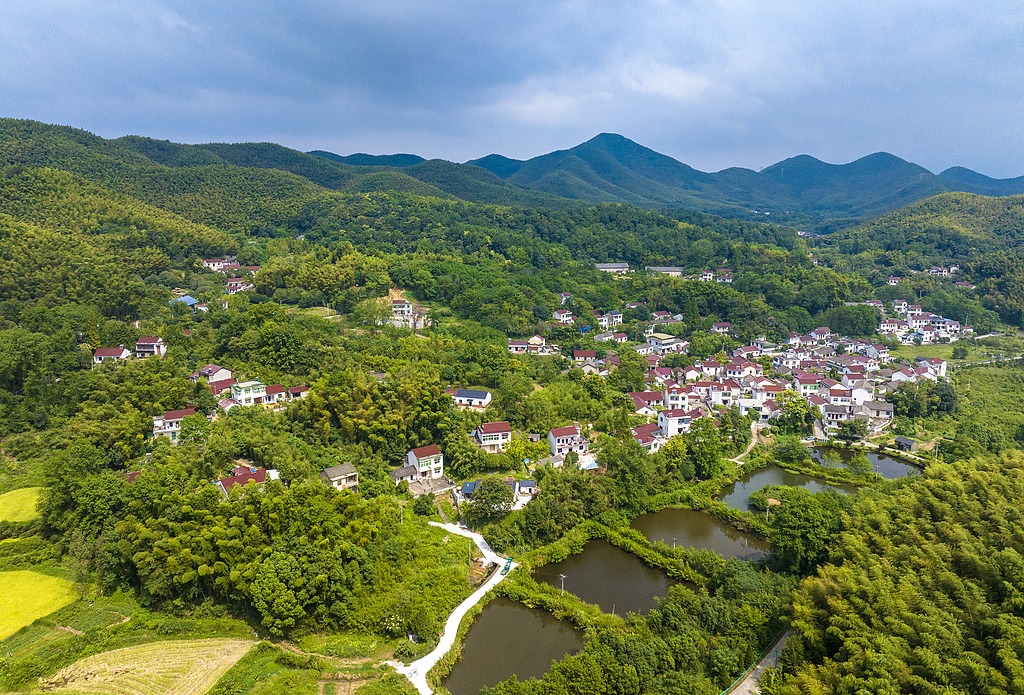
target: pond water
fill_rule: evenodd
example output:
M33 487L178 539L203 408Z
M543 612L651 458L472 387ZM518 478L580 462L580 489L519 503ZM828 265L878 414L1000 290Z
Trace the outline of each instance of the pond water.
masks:
M527 607L520 603L500 597L488 603L470 627L463 646L462 657L443 684L454 695L477 695L482 688L492 686L514 675L521 680L541 676L549 670L552 662L579 651L584 645L583 635L568 622L556 619L550 613Z
M660 570L650 567L637 557L601 539L588 541L582 554L571 556L562 562L546 565L534 571L534 579L560 588L559 575L565 575L564 588L586 602L597 604L603 611L622 615L629 611L641 613L655 607L655 597L665 597L668 593L668 588L676 582Z
M912 465L902 462L890 457L872 452L865 452L874 472L886 479L896 479L920 473L920 469ZM848 462L856 452L854 449L838 448L832 448L832 451L837 453L843 462ZM830 447L814 447L811 449L812 457L819 463L825 463L825 453Z
M639 517L633 521L632 526L652 541L659 541L715 551L727 559L736 558L746 560L755 560L766 555L770 544L756 536L738 530L718 519L703 512L688 509L666 508L659 511Z
M720 499L733 509L747 510L750 497L754 493L769 485L780 485L796 487L802 487L814 493L832 490L848 494L856 491L856 487L845 485L833 485L807 475L791 473L777 466L772 465L747 475L725 488Z

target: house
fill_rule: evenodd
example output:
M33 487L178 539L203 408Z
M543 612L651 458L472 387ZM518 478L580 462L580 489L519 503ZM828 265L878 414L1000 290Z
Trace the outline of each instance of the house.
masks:
M141 358L146 358L152 356L162 357L166 352L166 345L161 337L154 337L147 336L140 337L136 343L135 350L136 357Z
M238 382L233 378L216 381L210 381L208 385L210 390L213 395L220 395L226 392L230 391L231 386Z
M472 481L467 481L462 484L458 491L458 496L463 500L469 500L479 486L480 482L479 480L474 480Z
M418 479L437 479L443 477L443 455L436 444L432 444L427 446L413 449L407 452L407 465L415 467Z
M532 480L521 480L519 483L519 492L521 496L532 497L537 494L538 490L536 482Z
M417 479L418 471L415 466L407 465L389 472L389 476L397 486L404 482L411 483Z
M622 262L615 262L611 263L596 263L595 268L603 272L607 272L616 274L629 273L630 269L628 263Z
M566 309L558 309L553 312L553 317L556 322L563 325L570 325L574 323L574 317L571 311Z
M297 386L288 388L288 396L289 400L296 400L303 399L309 394L309 387L304 385Z
M131 351L123 346L113 348L98 348L93 354L93 362L95 366L109 362L115 362L119 360L126 360L132 355Z
M731 328L731 322L720 322L714 324L711 332L717 334L728 334Z
M231 386L231 398L243 406L262 405L266 400L266 386L257 380L253 380L245 382L236 383Z
M264 404L272 404L282 402L288 400L287 390L281 384L275 384L266 386Z
M898 285L901 281L902 278L899 276L888 276L888 285L893 286Z
M937 377L945 377L947 372L947 363L943 360L939 358L932 358L918 357L915 361L915 367L926 369Z
M645 269L647 273L666 275L670 277L681 277L686 269L681 267L667 266L647 266Z
M320 478L328 485L338 490L355 489L358 485L358 473L354 465L350 463L343 464L330 467L321 471Z
M234 277L236 278L228 278L226 286L226 294L231 295L244 291L255 290L255 286L244 278Z
M197 414L194 406L189 408L167 411L161 415L153 416L153 438L162 436L167 437L174 443L177 443L180 433L181 423L184 418Z
M490 392L483 390L459 389L451 393L456 407L461 408L486 409L491 402L492 396Z
M715 277L714 272L710 270L704 270L699 277L699 280L705 282L710 282L714 281Z
M651 453L657 452L663 442L660 432L658 423L651 423L632 428L632 433L635 440L642 447Z
M559 293L560 304L563 306L567 303L572 296L571 293L564 292Z
M242 466L236 468L232 471L232 475L222 478L216 482L222 493L226 496L232 488L239 486L243 487L251 483L261 486L268 480L275 480L279 479L279 474L277 470Z
M214 364L209 364L204 367L194 372L189 376L189 380L194 384L201 379L205 379L209 383L224 381L233 378L231 370L226 369Z
M222 270L226 264L233 262L220 258L210 258L202 261L204 268L218 272Z
M173 305L177 303L185 305L190 311L194 312L199 310L203 310L198 300L191 296L186 294L186 295L169 300L169 304Z
M550 454L553 456L564 456L570 452L575 452L582 455L588 453L589 449L589 441L581 435L578 425L573 425L564 427L554 428L549 431L548 437Z
M668 438L684 433L688 432L693 418L690 410L681 409L671 409L669 410L664 410L658 413L658 427L663 437Z
M649 356L654 354L655 348L653 344L649 343L643 343L635 346L634 349L640 356Z
M895 443L898 450L904 452L908 452L915 453L918 449L918 444L915 440L902 436L896 437Z
M480 447L489 453L496 453L504 451L511 441L512 433L511 427L509 422L497 422L483 423L474 430L474 437Z
M651 417L656 414L655 406L661 406L663 402L664 396L662 392L631 392L627 394L633 401L636 413L644 416Z

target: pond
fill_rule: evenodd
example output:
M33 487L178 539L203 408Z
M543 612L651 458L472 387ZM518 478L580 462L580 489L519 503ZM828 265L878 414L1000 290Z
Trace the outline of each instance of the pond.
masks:
M584 645L583 635L568 622L556 619L550 613L528 607L500 596L488 603L471 626L464 641L461 660L456 664L443 685L454 695L477 695L482 688L492 686L514 675L521 680L541 676L549 670L553 661L578 652Z
M873 471L886 479L896 479L920 473L920 469L914 466L884 455L865 451L866 456L871 464ZM820 446L811 448L812 457L819 463L825 463L825 452L829 451L829 447ZM844 463L849 461L857 451L851 449L834 447L831 451L836 452Z
M688 509L666 508L656 512L639 517L633 521L632 526L652 541L659 541L714 551L728 559L755 560L766 555L770 544L756 536L738 530L726 523L703 512Z
M596 539L588 542L581 554L571 556L559 563L546 565L537 569L534 573L535 580L557 587L561 587L559 575L564 575L564 589L589 603L597 604L603 611L622 615L628 612L645 612L655 606L655 598L667 596L669 586L675 583L663 571L650 567L636 556L612 545L603 539Z
M780 485L796 487L802 487L814 493L832 490L847 494L855 492L856 487L845 485L833 485L807 475L791 473L775 465L771 465L751 473L725 488L720 499L732 508L740 510L747 510L750 497L754 493L769 485Z

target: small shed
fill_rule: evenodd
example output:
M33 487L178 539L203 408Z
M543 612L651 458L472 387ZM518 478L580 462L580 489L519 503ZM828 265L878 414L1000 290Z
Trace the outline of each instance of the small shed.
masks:
M904 452L916 452L918 449L918 444L915 440L902 436L896 437L895 443L898 450Z

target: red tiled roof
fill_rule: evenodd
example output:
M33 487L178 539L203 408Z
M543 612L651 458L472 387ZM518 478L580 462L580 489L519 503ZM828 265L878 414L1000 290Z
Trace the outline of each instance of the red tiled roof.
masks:
M511 428L509 422L505 421L501 422L482 423L479 428L482 434L511 433Z
M121 357L126 349L122 347L117 347L115 348L98 348L94 353L94 357Z
M234 384L238 382L234 378L224 380L209 382L210 391L214 394L219 394L229 389Z
M158 337L148 336L144 336L137 339L137 344L149 345L163 343L162 338Z
M427 446L416 448L412 450L413 455L417 458L427 457L437 455L442 453L437 444L432 444Z
M579 435L579 430L575 425L550 429L550 433L556 437L562 437L575 435Z
M296 387L291 387L287 390L291 396L295 396L305 392L309 390L309 386L294 386Z
M286 389L282 385L278 384L273 384L266 387L265 392L268 395L272 395L280 393L285 393Z
M250 482L261 484L265 482L267 474L266 470L262 468L253 469L245 469L245 472L223 478L219 481L221 485L226 491L238 485L245 485Z
M190 408L168 411L164 413L164 421L170 421L179 420L195 414L196 412L194 407L188 407Z

